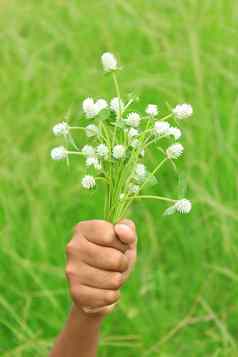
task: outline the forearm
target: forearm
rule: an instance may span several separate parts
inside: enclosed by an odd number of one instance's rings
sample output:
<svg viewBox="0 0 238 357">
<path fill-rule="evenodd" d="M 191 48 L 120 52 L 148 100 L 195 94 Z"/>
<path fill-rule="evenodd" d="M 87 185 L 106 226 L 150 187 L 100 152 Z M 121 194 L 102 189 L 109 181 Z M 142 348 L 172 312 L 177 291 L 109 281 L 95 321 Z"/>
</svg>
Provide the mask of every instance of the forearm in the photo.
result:
<svg viewBox="0 0 238 357">
<path fill-rule="evenodd" d="M 101 322 L 101 317 L 97 316 L 83 314 L 74 306 L 64 329 L 58 338 L 52 351 L 50 354 L 50 357 L 79 357 L 95 357 L 97 352 L 97 348 L 99 339 L 99 333 Z"/>
</svg>

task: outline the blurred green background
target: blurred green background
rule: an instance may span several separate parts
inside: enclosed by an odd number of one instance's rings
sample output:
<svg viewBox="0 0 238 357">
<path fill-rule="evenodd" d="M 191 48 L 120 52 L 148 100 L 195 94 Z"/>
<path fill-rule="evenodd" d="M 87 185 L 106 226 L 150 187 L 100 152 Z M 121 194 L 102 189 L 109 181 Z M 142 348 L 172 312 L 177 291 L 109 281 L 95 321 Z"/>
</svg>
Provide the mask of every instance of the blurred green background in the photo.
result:
<svg viewBox="0 0 238 357">
<path fill-rule="evenodd" d="M 159 202 L 142 202 L 134 205 L 130 214 L 137 224 L 139 235 L 139 258 L 133 277 L 124 289 L 120 306 L 105 322 L 99 356 L 224 357 L 238 356 L 238 305 L 238 244 L 237 239 L 238 217 L 237 143 L 238 87 L 238 2 L 233 0 L 156 0 L 91 0 L 13 1 L 2 0 L 0 6 L 0 81 L 1 85 L 0 104 L 1 112 L 0 147 L 0 355 L 6 357 L 45 356 L 67 315 L 70 305 L 64 273 L 65 258 L 64 253 L 66 243 L 70 238 L 72 228 L 79 220 L 102 217 L 103 197 L 98 193 L 92 196 L 85 195 L 79 189 L 80 175 L 76 160 L 69 170 L 63 163 L 55 163 L 49 159 L 49 149 L 60 142 L 51 134 L 51 127 L 61 119 L 70 106 L 77 112 L 84 97 L 89 96 L 110 98 L 115 95 L 111 80 L 104 76 L 100 64 L 100 56 L 105 50 L 117 54 L 124 68 L 119 77 L 122 93 L 136 92 L 142 98 L 135 110 L 143 110 L 147 103 L 157 103 L 163 112 L 166 100 L 172 105 L 182 102 L 191 102 L 195 112 L 193 119 L 185 123 L 182 143 L 186 149 L 184 157 L 178 165 L 187 176 L 188 186 L 187 197 L 193 200 L 193 212 L 188 216 L 161 217 L 166 205 Z M 176 196 L 177 180 L 172 171 L 165 170 L 158 187 L 153 188 L 154 192 Z"/>
</svg>

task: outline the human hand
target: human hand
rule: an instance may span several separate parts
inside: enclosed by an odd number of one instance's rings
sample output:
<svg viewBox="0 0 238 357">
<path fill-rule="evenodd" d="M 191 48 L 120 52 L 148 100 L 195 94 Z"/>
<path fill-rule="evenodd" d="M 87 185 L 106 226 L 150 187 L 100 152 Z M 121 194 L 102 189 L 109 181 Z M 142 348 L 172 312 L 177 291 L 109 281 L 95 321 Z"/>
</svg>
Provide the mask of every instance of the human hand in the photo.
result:
<svg viewBox="0 0 238 357">
<path fill-rule="evenodd" d="M 68 244 L 66 249 L 67 253 L 67 258 L 66 275 L 68 279 L 71 296 L 76 306 L 82 313 L 103 316 L 111 312 L 120 298 L 120 289 L 128 278 L 136 260 L 136 231 L 134 223 L 129 220 L 124 220 L 115 225 L 106 221 L 98 220 L 80 222 L 75 228 L 75 231 L 72 239 Z"/>
</svg>

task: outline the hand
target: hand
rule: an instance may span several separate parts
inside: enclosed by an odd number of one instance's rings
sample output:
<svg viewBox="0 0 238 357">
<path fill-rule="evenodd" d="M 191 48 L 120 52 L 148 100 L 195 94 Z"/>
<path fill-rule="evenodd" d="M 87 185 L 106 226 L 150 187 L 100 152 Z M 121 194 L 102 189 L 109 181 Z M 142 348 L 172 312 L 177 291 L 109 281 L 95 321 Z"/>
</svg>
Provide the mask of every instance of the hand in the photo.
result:
<svg viewBox="0 0 238 357">
<path fill-rule="evenodd" d="M 102 316 L 111 312 L 118 301 L 120 296 L 120 289 L 128 278 L 136 260 L 136 232 L 134 222 L 127 220 L 123 220 L 114 226 L 108 222 L 100 220 L 94 220 L 92 221 L 85 221 L 78 224 L 75 229 L 74 236 L 67 246 L 67 260 L 66 273 L 69 283 L 71 296 L 77 308 L 85 314 L 96 314 Z"/>
</svg>

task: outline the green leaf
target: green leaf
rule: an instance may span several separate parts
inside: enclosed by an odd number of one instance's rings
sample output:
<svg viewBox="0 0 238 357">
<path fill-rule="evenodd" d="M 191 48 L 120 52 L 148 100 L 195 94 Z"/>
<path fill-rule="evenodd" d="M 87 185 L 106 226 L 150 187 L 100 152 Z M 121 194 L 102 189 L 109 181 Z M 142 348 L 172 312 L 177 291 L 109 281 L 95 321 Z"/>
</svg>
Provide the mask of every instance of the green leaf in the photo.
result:
<svg viewBox="0 0 238 357">
<path fill-rule="evenodd" d="M 176 212 L 176 208 L 173 206 L 172 206 L 168 208 L 164 211 L 163 216 L 166 216 L 174 214 Z"/>
</svg>

